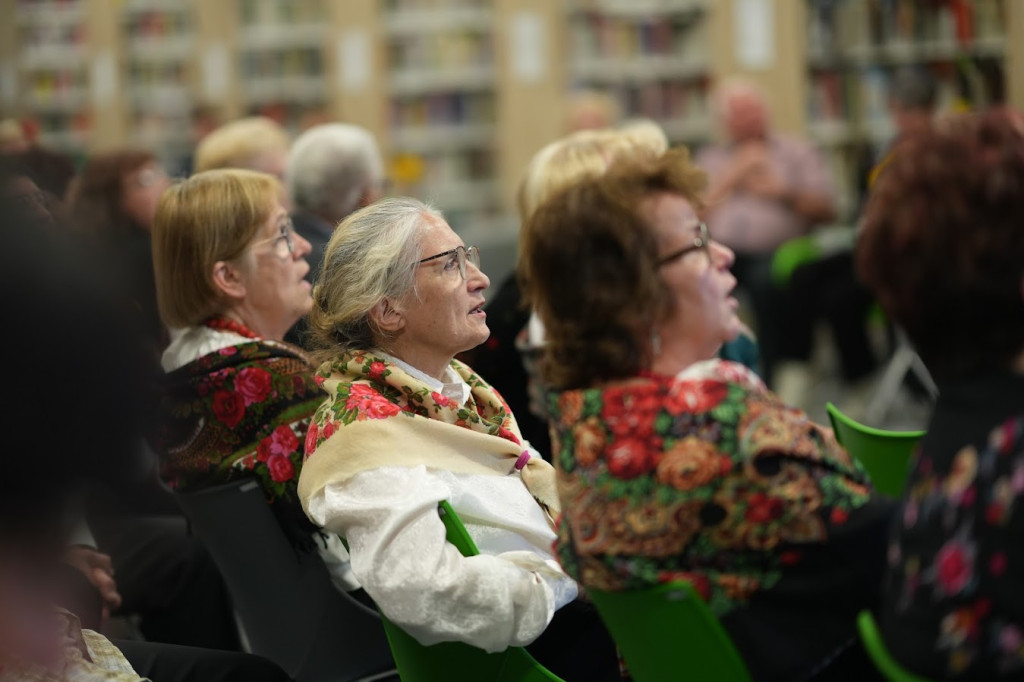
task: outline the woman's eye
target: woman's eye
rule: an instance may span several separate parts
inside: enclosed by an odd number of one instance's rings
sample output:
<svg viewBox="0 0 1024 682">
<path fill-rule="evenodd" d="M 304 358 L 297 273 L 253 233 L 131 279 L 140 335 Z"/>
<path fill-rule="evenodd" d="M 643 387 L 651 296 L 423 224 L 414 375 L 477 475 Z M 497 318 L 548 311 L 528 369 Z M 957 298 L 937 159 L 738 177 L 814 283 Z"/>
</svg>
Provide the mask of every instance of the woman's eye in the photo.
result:
<svg viewBox="0 0 1024 682">
<path fill-rule="evenodd" d="M 444 267 L 445 271 L 449 271 L 456 267 L 457 267 L 458 261 L 457 255 L 452 255 L 446 262 Z"/>
</svg>

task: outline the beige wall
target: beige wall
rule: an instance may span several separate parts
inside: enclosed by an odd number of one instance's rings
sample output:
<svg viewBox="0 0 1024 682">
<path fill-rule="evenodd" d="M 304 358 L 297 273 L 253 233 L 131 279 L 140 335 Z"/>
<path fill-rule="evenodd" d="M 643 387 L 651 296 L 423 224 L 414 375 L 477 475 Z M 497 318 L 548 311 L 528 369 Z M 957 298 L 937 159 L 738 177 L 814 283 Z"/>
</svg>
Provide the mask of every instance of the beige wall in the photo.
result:
<svg viewBox="0 0 1024 682">
<path fill-rule="evenodd" d="M 515 192 L 524 168 L 532 156 L 543 146 L 564 134 L 566 78 L 565 45 L 565 16 L 560 3 L 549 0 L 495 0 L 495 41 L 497 76 L 496 113 L 499 174 L 503 204 L 512 210 L 515 206 Z M 521 26 L 540 26 L 537 36 L 542 45 L 542 75 L 535 81 L 518 76 L 512 51 L 515 47 L 515 26 Z"/>
<path fill-rule="evenodd" d="M 806 28 L 807 24 L 805 0 L 765 0 L 774 6 L 774 37 L 775 57 L 772 64 L 764 69 L 752 70 L 741 65 L 735 47 L 736 0 L 713 0 L 711 17 L 711 70 L 715 79 L 738 76 L 750 79 L 763 88 L 771 108 L 775 128 L 782 131 L 803 132 L 806 125 Z"/>
</svg>

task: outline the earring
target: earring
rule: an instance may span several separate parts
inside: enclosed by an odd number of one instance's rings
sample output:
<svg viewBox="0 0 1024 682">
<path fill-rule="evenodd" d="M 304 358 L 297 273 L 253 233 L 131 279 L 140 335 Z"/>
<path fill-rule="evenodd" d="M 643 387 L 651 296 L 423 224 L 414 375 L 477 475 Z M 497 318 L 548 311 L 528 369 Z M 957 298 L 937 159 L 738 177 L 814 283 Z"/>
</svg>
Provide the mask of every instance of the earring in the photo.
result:
<svg viewBox="0 0 1024 682">
<path fill-rule="evenodd" d="M 659 330 L 656 328 L 652 329 L 650 342 L 653 357 L 657 357 L 660 353 L 661 347 L 661 340 Z"/>
</svg>

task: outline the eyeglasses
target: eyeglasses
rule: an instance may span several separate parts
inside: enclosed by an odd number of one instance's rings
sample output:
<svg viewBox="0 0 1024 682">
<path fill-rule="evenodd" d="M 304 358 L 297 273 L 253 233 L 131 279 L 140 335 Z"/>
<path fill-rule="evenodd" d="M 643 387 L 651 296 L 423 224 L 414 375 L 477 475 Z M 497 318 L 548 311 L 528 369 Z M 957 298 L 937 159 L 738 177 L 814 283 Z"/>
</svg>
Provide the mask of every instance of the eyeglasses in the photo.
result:
<svg viewBox="0 0 1024 682">
<path fill-rule="evenodd" d="M 259 244 L 268 242 L 272 244 L 273 253 L 280 259 L 287 259 L 293 255 L 295 251 L 295 246 L 293 238 L 294 230 L 293 224 L 290 218 L 284 217 L 282 220 L 280 235 L 272 238 L 263 242 L 257 242 Z"/>
<path fill-rule="evenodd" d="M 700 222 L 698 226 L 699 233 L 691 244 L 667 255 L 658 260 L 658 266 L 660 267 L 672 262 L 693 251 L 703 249 L 710 260 L 711 256 L 710 251 L 710 243 L 711 239 L 709 233 L 706 223 Z"/>
<path fill-rule="evenodd" d="M 467 260 L 471 263 L 478 269 L 480 269 L 480 252 L 478 246 L 471 246 L 469 247 L 459 246 L 453 249 L 436 254 L 418 261 L 417 265 L 449 256 L 449 260 L 445 263 L 444 268 L 446 272 L 451 271 L 457 266 L 463 280 L 467 279 L 466 270 L 466 264 Z"/>
</svg>

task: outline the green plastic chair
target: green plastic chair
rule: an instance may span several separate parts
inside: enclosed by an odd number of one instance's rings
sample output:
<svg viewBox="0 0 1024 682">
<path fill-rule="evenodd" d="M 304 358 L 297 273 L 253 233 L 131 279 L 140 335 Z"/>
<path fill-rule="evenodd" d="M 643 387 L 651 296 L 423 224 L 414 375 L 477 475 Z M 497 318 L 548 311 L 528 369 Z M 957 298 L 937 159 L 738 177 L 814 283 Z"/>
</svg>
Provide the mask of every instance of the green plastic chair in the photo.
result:
<svg viewBox="0 0 1024 682">
<path fill-rule="evenodd" d="M 384 627 L 399 674 L 403 682 L 564 682 L 540 664 L 523 648 L 515 646 L 494 654 L 461 642 L 445 642 L 429 646 L 422 645 L 381 613 Z M 447 531 L 447 539 L 465 556 L 478 555 L 479 551 L 463 524 L 447 501 L 440 501 L 438 510 Z"/>
<path fill-rule="evenodd" d="M 801 265 L 818 259 L 821 255 L 821 248 L 815 236 L 811 235 L 790 238 L 778 247 L 772 256 L 771 267 L 771 275 L 774 285 L 778 288 L 783 288 L 787 285 L 794 270 Z"/>
<path fill-rule="evenodd" d="M 911 673 L 900 666 L 891 656 L 886 648 L 870 611 L 864 610 L 859 613 L 857 619 L 857 625 L 861 640 L 868 654 L 878 671 L 888 680 L 892 682 L 932 682 L 928 679 Z"/>
<path fill-rule="evenodd" d="M 684 581 L 677 581 L 639 590 L 609 592 L 590 589 L 588 593 L 613 637 L 635 682 L 662 682 L 666 680 L 684 679 L 697 681 L 712 680 L 719 682 L 749 682 L 751 677 L 742 659 L 724 628 L 690 584 Z"/>
<path fill-rule="evenodd" d="M 876 489 L 881 492 L 894 497 L 901 497 L 909 474 L 910 458 L 916 446 L 926 431 L 895 431 L 873 428 L 857 422 L 841 412 L 833 403 L 827 402 L 826 408 L 837 439 L 866 469 Z"/>
</svg>

